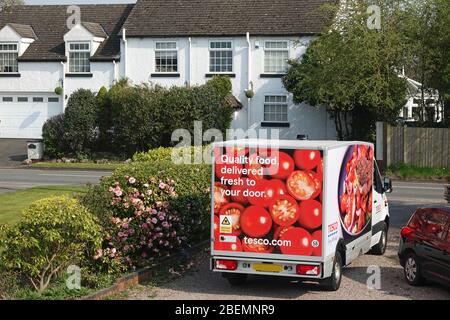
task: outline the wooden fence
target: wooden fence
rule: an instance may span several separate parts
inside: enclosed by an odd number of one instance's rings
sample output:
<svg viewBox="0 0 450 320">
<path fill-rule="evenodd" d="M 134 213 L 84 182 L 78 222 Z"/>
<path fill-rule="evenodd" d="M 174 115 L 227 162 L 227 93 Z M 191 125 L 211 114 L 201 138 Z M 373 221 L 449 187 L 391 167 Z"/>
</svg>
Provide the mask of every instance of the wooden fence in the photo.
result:
<svg viewBox="0 0 450 320">
<path fill-rule="evenodd" d="M 398 163 L 403 163 L 411 165 L 423 167 L 450 168 L 450 128 L 422 128 L 400 127 L 393 127 L 385 124 L 383 129 L 384 141 L 383 151 L 386 165 Z"/>
</svg>

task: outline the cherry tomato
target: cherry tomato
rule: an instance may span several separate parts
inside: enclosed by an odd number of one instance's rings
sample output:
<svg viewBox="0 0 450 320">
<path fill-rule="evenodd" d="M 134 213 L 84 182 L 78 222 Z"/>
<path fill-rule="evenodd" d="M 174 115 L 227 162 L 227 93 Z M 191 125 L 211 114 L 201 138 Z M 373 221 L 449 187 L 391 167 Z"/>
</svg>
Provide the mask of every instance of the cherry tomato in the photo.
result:
<svg viewBox="0 0 450 320">
<path fill-rule="evenodd" d="M 280 226 L 291 226 L 299 219 L 300 211 L 299 207 L 295 199 L 289 196 L 282 196 L 272 201 L 269 206 L 269 210 L 274 222 Z"/>
<path fill-rule="evenodd" d="M 236 184 L 231 187 L 231 197 L 232 201 L 237 202 L 243 205 L 247 205 L 249 203 L 248 198 L 247 196 L 244 196 L 244 191 L 249 189 L 250 188 L 248 184 L 249 179 L 247 178 L 242 178 L 243 185 L 238 185 Z"/>
<path fill-rule="evenodd" d="M 322 177 L 321 178 L 322 181 L 323 179 L 323 159 L 321 159 L 317 167 L 317 171 L 316 169 L 318 176 Z"/>
<path fill-rule="evenodd" d="M 247 169 L 251 171 L 247 174 L 250 179 L 257 180 L 263 179 L 264 175 L 263 171 L 260 169 L 264 167 L 258 161 L 257 163 L 258 154 L 254 153 L 249 155 L 248 162 L 245 166 L 246 170 Z"/>
<path fill-rule="evenodd" d="M 215 165 L 215 173 L 217 178 L 219 179 L 223 177 L 225 179 L 236 179 L 240 177 L 242 171 L 243 165 L 238 163 L 228 163 L 221 161 L 224 160 L 220 158 L 216 160 Z"/>
<path fill-rule="evenodd" d="M 279 246 L 280 250 L 283 254 L 292 255 L 311 256 L 313 251 L 312 245 L 311 244 L 312 240 L 312 236 L 308 231 L 304 229 L 299 227 L 295 227 L 286 231 L 280 238 L 279 240 L 282 241 L 282 245 Z"/>
<path fill-rule="evenodd" d="M 240 235 L 241 233 L 241 226 L 240 219 L 241 221 L 241 216 L 244 211 L 245 210 L 243 206 L 237 203 L 230 203 L 226 205 L 220 210 L 220 215 L 226 215 L 230 216 L 232 227 L 232 234 L 235 235 Z"/>
<path fill-rule="evenodd" d="M 243 251 L 243 247 L 240 239 L 238 238 L 236 238 L 236 242 L 235 243 L 229 242 L 220 242 L 220 239 L 216 240 L 214 246 L 215 250 L 224 251 L 242 252 Z"/>
<path fill-rule="evenodd" d="M 321 156 L 320 151 L 316 150 L 295 150 L 294 153 L 294 160 L 296 165 L 299 169 L 306 170 L 311 170 L 315 168 L 319 163 L 321 159 Z"/>
<path fill-rule="evenodd" d="M 218 214 L 221 208 L 230 201 L 229 197 L 225 195 L 225 191 L 229 188 L 217 182 L 214 185 L 214 214 Z"/>
<path fill-rule="evenodd" d="M 264 206 L 269 206 L 270 203 L 276 199 L 280 198 L 279 197 L 287 195 L 287 190 L 285 185 L 281 180 L 275 179 L 271 179 L 273 180 L 265 180 L 265 184 L 263 189 L 265 193 L 265 197 L 264 195 L 265 201 Z"/>
<path fill-rule="evenodd" d="M 242 213 L 240 221 L 241 228 L 244 233 L 250 237 L 256 238 L 260 238 L 266 236 L 270 231 L 272 227 L 272 220 L 270 215 L 267 210 L 262 207 L 254 206 L 250 206 Z"/>
<path fill-rule="evenodd" d="M 263 253 L 272 253 L 274 249 L 274 247 L 273 246 L 261 244 L 253 243 L 250 244 L 245 242 L 245 239 L 242 243 L 243 250 L 244 252 Z"/>
<path fill-rule="evenodd" d="M 314 182 L 316 191 L 311 197 L 311 199 L 314 199 L 318 197 L 322 190 L 322 176 L 317 173 L 313 171 L 309 171 L 308 173 L 312 178 Z"/>
<path fill-rule="evenodd" d="M 272 175 L 273 178 L 280 179 L 285 179 L 294 171 L 295 167 L 294 161 L 291 156 L 284 152 L 279 152 L 277 157 L 277 161 L 278 165 L 275 172 Z"/>
<path fill-rule="evenodd" d="M 322 254 L 322 230 L 316 230 L 312 235 L 312 243 L 313 251 L 312 255 L 315 256 L 321 256 Z"/>
<path fill-rule="evenodd" d="M 319 228 L 322 224 L 322 207 L 321 203 L 315 200 L 308 200 L 307 201 L 303 201 L 299 204 L 300 214 L 298 220 L 300 225 L 308 229 L 315 229 Z"/>
<path fill-rule="evenodd" d="M 285 227 L 283 226 L 277 226 L 275 229 L 274 233 L 274 237 L 273 238 L 277 240 L 283 235 L 286 231 L 291 229 L 295 227 L 291 226 Z"/>
<path fill-rule="evenodd" d="M 307 200 L 312 199 L 316 197 L 320 194 L 321 190 L 321 182 L 317 179 L 315 179 L 311 173 L 303 171 L 294 171 L 287 180 L 287 189 L 290 195 L 292 195 L 295 199 L 300 200 Z"/>
</svg>

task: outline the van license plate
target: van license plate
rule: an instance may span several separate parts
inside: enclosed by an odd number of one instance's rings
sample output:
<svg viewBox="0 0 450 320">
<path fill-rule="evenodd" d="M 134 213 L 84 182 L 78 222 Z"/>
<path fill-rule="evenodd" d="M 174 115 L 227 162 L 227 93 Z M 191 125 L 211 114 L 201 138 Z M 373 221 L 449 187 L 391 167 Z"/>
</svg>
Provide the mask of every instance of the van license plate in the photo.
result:
<svg viewBox="0 0 450 320">
<path fill-rule="evenodd" d="M 283 271 L 283 267 L 282 265 L 270 264 L 253 264 L 252 266 L 255 271 L 266 272 L 271 272 L 278 273 Z"/>
</svg>

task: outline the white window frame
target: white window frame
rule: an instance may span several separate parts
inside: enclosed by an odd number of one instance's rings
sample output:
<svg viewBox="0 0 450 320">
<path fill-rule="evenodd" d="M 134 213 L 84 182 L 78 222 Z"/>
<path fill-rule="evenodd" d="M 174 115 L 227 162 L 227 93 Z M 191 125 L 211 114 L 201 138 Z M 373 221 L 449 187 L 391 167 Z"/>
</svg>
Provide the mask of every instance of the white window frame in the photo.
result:
<svg viewBox="0 0 450 320">
<path fill-rule="evenodd" d="M 4 54 L 2 53 L 9 54 L 17 54 L 16 63 L 16 70 L 10 71 L 5 71 L 0 69 L 0 73 L 3 74 L 14 74 L 19 72 L 18 60 L 17 60 L 19 56 L 19 43 L 11 42 L 0 42 L 0 45 L 13 45 L 17 48 L 14 50 L 0 50 L 0 54 Z"/>
<path fill-rule="evenodd" d="M 90 61 L 91 53 L 91 42 L 87 41 L 78 41 L 74 42 L 68 42 L 68 62 L 69 73 L 74 74 L 90 74 L 91 72 L 91 65 Z M 71 61 L 70 54 L 73 53 L 89 53 L 89 57 L 88 61 L 89 61 L 88 67 L 89 65 L 89 70 L 87 71 L 73 71 L 71 68 Z M 71 45 L 75 45 L 73 44 L 79 44 L 88 45 L 88 49 L 71 49 Z"/>
<path fill-rule="evenodd" d="M 226 39 L 218 39 L 216 40 L 209 40 L 208 47 L 209 54 L 208 61 L 209 61 L 208 72 L 212 74 L 229 74 L 234 72 L 234 44 L 232 40 Z M 217 52 L 219 51 L 227 51 L 231 52 L 231 70 L 227 71 L 216 71 L 212 70 L 211 57 L 211 52 Z M 231 47 L 229 48 L 211 48 L 211 44 L 213 43 L 217 43 L 218 42 L 227 42 L 231 43 Z"/>
<path fill-rule="evenodd" d="M 173 41 L 157 40 L 156 42 L 155 40 L 154 55 L 155 53 L 154 60 L 154 72 L 157 74 L 175 74 L 179 73 L 179 65 L 180 67 L 179 58 L 179 54 L 178 43 L 177 41 Z M 158 71 L 157 68 L 157 62 L 156 64 L 157 56 L 157 52 L 170 52 L 175 50 L 176 54 L 176 61 L 177 59 L 176 71 Z M 157 45 L 160 43 L 175 43 L 175 48 L 163 49 L 159 48 L 158 50 Z"/>
<path fill-rule="evenodd" d="M 273 123 L 289 123 L 289 98 L 287 95 L 283 94 L 266 94 L 265 96 L 264 94 L 263 109 L 263 122 L 268 123 L 266 122 Z M 286 118 L 284 121 L 283 119 L 279 120 L 274 120 L 266 119 L 266 106 L 279 106 L 282 105 L 286 106 L 286 111 L 285 116 L 286 114 Z M 267 97 L 280 97 L 285 98 L 285 102 L 268 102 L 266 101 Z M 272 114 L 277 114 L 277 110 L 273 112 L 269 112 Z M 284 115 L 284 113 L 281 114 Z"/>
<path fill-rule="evenodd" d="M 262 69 L 264 74 L 282 74 L 282 75 L 287 73 L 288 64 L 286 65 L 286 69 L 283 71 L 274 72 L 272 71 L 266 71 L 266 52 L 270 51 L 271 52 L 282 51 L 286 51 L 287 53 L 287 60 L 291 59 L 290 58 L 291 53 L 290 48 L 290 40 L 283 40 L 277 39 L 279 40 L 265 40 L 264 43 L 264 53 L 262 61 L 263 65 L 263 69 Z M 267 48 L 267 43 L 286 43 L 287 45 L 286 49 L 274 48 Z"/>
</svg>

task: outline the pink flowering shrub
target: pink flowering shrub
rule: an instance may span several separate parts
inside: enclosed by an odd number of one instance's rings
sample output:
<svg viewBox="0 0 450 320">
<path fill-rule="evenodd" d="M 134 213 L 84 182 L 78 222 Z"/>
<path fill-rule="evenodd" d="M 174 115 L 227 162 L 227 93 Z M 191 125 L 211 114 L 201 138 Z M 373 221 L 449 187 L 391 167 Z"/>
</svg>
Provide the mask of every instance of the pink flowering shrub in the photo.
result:
<svg viewBox="0 0 450 320">
<path fill-rule="evenodd" d="M 94 258 L 110 264 L 115 262 L 122 263 L 131 268 L 143 266 L 153 259 L 168 254 L 183 245 L 186 239 L 182 234 L 183 227 L 178 213 L 171 206 L 171 201 L 177 198 L 173 180 L 160 181 L 152 178 L 144 181 L 125 175 L 124 184 L 117 181 L 107 189 L 111 198 L 109 209 L 111 213 L 110 224 L 106 231 L 105 246 L 98 250 Z"/>
</svg>

